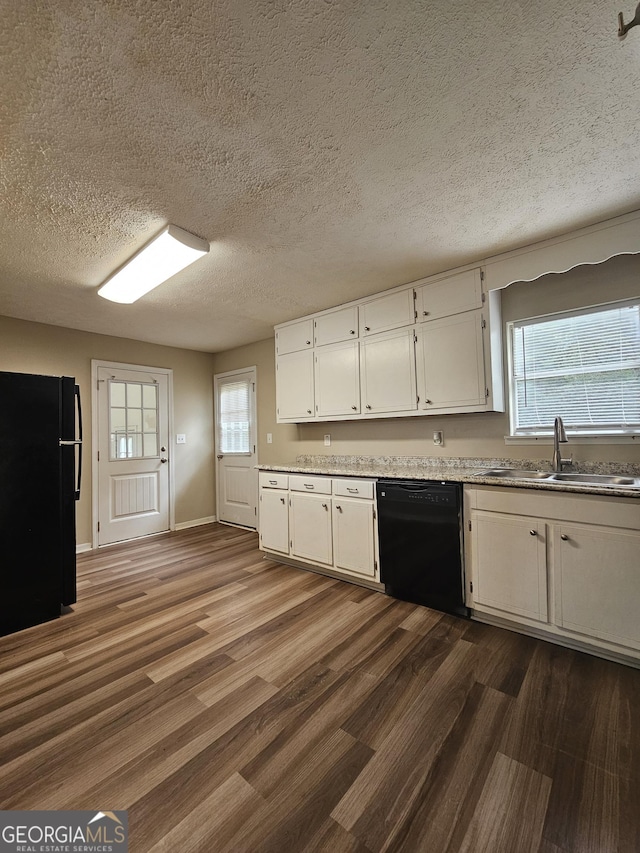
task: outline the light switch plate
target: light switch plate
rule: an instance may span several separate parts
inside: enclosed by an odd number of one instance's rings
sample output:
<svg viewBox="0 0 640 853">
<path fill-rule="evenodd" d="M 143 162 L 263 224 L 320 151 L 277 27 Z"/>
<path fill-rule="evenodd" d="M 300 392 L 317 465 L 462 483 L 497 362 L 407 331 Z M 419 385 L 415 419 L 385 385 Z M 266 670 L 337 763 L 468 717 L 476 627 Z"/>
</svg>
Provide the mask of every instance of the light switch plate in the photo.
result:
<svg viewBox="0 0 640 853">
<path fill-rule="evenodd" d="M 176 444 L 186 444 L 186 434 L 176 434 Z"/>
<path fill-rule="evenodd" d="M 266 437 L 267 444 L 272 444 L 273 442 L 273 438 L 272 433 L 268 433 L 267 432 Z"/>
</svg>

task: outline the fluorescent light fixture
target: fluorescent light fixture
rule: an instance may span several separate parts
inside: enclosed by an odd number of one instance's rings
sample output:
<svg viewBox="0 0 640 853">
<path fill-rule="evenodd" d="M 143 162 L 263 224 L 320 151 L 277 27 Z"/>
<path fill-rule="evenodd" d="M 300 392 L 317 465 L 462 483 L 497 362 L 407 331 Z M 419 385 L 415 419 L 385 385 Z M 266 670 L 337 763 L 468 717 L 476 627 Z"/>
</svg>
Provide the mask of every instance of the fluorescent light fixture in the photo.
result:
<svg viewBox="0 0 640 853">
<path fill-rule="evenodd" d="M 98 291 L 98 295 L 115 302 L 130 304 L 201 257 L 209 251 L 209 243 L 174 225 L 170 225 L 141 249 L 112 276 L 103 285 Z"/>
</svg>

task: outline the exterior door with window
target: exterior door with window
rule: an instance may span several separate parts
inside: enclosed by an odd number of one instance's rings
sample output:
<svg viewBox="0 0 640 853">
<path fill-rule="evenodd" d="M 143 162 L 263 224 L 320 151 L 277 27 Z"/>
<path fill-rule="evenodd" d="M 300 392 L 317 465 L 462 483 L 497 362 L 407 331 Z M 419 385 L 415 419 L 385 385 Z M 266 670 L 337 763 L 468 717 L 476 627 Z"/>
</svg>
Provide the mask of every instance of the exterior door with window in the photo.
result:
<svg viewBox="0 0 640 853">
<path fill-rule="evenodd" d="M 256 371 L 254 367 L 214 376 L 216 419 L 216 448 L 217 520 L 256 529 L 257 525 L 257 508 L 258 488 L 256 444 Z"/>
<path fill-rule="evenodd" d="M 110 367 L 97 367 L 98 479 L 98 546 L 169 530 L 169 466 L 168 461 L 169 417 L 168 372 Z"/>
</svg>

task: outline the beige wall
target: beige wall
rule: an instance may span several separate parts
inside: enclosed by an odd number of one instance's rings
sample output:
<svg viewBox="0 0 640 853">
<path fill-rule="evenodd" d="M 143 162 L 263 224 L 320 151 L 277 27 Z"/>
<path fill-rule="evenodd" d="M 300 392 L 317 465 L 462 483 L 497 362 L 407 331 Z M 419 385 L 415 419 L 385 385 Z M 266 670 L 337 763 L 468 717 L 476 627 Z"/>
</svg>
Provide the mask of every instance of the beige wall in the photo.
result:
<svg viewBox="0 0 640 853">
<path fill-rule="evenodd" d="M 187 434 L 187 445 L 176 446 L 174 436 L 171 445 L 175 462 L 176 522 L 180 523 L 213 516 L 215 512 L 213 459 L 213 356 L 209 354 L 154 345 L 131 340 L 99 335 L 8 318 L 0 316 L 0 370 L 74 376 L 81 387 L 86 441 L 81 499 L 77 511 L 77 543 L 91 542 L 91 360 L 96 359 L 173 369 L 174 431 Z"/>
<path fill-rule="evenodd" d="M 221 372 L 256 364 L 258 372 L 258 400 L 259 460 L 266 464 L 293 461 L 298 454 L 415 455 L 469 457 L 550 458 L 551 450 L 548 444 L 506 445 L 504 439 L 509 431 L 508 415 L 504 413 L 435 416 L 293 425 L 275 425 L 275 388 L 274 339 L 269 339 L 257 344 L 228 351 L 214 356 L 215 371 Z M 550 274 L 536 281 L 515 283 L 502 291 L 503 322 L 640 295 L 640 257 L 625 255 L 596 266 L 582 266 L 563 274 Z M 640 444 L 581 444 L 573 442 L 567 450 L 580 460 L 616 461 L 640 461 Z M 440 448 L 433 445 L 432 434 L 436 429 L 444 431 L 445 445 Z M 331 434 L 331 448 L 324 447 L 323 435 Z M 266 445 L 266 432 L 273 432 L 274 444 Z"/>
</svg>

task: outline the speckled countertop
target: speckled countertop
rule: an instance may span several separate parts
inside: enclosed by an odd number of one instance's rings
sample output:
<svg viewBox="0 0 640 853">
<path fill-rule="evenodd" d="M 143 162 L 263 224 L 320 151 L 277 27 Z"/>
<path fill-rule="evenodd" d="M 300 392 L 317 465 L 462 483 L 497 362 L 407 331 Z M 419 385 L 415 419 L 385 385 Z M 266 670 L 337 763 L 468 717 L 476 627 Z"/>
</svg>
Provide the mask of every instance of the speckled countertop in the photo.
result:
<svg viewBox="0 0 640 853">
<path fill-rule="evenodd" d="M 494 468 L 513 468 L 535 471 L 550 471 L 549 460 L 527 460 L 472 458 L 397 456 L 357 456 L 306 455 L 298 456 L 295 462 L 275 465 L 258 465 L 258 470 L 322 475 L 446 481 L 564 492 L 596 494 L 640 499 L 640 488 L 629 488 L 539 480 L 527 480 L 502 477 L 478 476 L 478 472 Z M 581 463 L 577 460 L 571 468 L 571 473 L 609 474 L 640 478 L 640 464 L 628 463 L 607 463 L 597 462 Z"/>
</svg>

